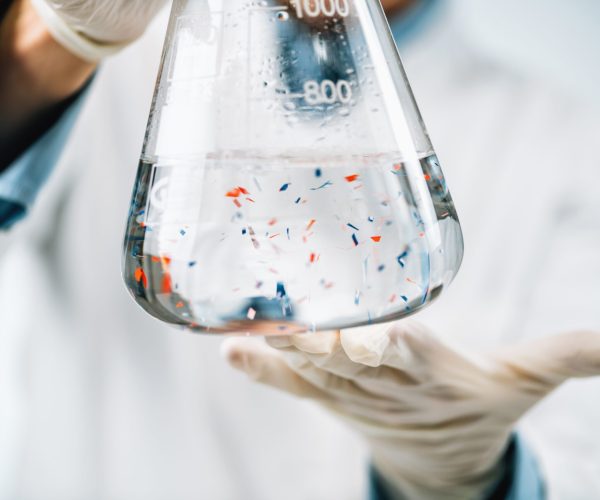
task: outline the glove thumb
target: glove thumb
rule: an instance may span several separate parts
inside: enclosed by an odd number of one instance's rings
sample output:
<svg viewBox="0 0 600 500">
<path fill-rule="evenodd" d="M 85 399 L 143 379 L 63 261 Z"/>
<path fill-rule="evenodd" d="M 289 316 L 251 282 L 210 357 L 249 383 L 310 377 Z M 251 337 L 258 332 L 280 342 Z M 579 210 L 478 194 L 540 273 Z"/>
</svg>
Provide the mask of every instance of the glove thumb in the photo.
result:
<svg viewBox="0 0 600 500">
<path fill-rule="evenodd" d="M 600 332 L 577 331 L 539 339 L 515 345 L 504 349 L 492 356 L 522 378 L 527 378 L 532 381 L 545 382 L 552 389 L 571 378 L 582 378 L 600 375 Z"/>
</svg>

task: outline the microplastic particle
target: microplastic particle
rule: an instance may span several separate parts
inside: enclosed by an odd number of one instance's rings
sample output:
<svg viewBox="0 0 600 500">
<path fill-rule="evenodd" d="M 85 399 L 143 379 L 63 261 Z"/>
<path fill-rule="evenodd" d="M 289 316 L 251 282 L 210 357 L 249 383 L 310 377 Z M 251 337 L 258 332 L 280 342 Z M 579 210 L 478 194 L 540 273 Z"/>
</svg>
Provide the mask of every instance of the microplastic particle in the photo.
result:
<svg viewBox="0 0 600 500">
<path fill-rule="evenodd" d="M 354 303 L 358 306 L 360 303 L 360 298 L 361 294 L 359 290 L 358 289 L 355 293 Z"/>
<path fill-rule="evenodd" d="M 272 218 L 268 223 L 269 226 L 273 226 L 277 223 L 277 219 L 276 218 Z"/>
<path fill-rule="evenodd" d="M 290 240 L 290 229 L 288 228 L 286 228 L 286 232 L 288 240 Z"/>
<path fill-rule="evenodd" d="M 299 197 L 295 200 L 295 204 L 299 204 L 301 200 L 301 197 Z"/>
<path fill-rule="evenodd" d="M 382 264 L 378 266 L 378 272 L 382 272 L 385 268 L 385 265 Z"/>
<path fill-rule="evenodd" d="M 191 268 L 195 267 L 197 265 L 197 261 L 191 261 L 188 263 L 188 267 Z"/>
<path fill-rule="evenodd" d="M 281 233 L 278 233 L 274 234 L 268 237 L 271 239 L 275 238 L 281 235 L 279 234 Z"/>
<path fill-rule="evenodd" d="M 250 194 L 248 190 L 243 187 L 239 186 L 238 187 L 239 191 L 243 194 L 245 195 L 249 195 Z"/>
<path fill-rule="evenodd" d="M 361 230 L 360 229 L 352 224 L 350 223 L 348 223 L 347 226 L 357 231 Z"/>
<path fill-rule="evenodd" d="M 147 278 L 143 269 L 140 267 L 141 268 L 137 268 L 134 272 L 134 277 L 136 281 L 136 282 L 140 283 L 141 282 L 144 288 L 147 288 L 148 282 Z"/>
<path fill-rule="evenodd" d="M 166 273 L 168 274 L 163 275 L 161 287 L 161 292 L 165 294 L 169 294 L 172 293 L 172 283 L 170 274 Z"/>
<path fill-rule="evenodd" d="M 311 191 L 314 191 L 323 189 L 332 185 L 334 184 L 330 181 L 328 181 L 326 182 L 320 186 L 316 188 L 311 188 Z"/>
<path fill-rule="evenodd" d="M 322 174 L 322 170 L 319 168 L 318 167 L 315 171 L 315 176 L 318 178 L 320 178 Z"/>
<path fill-rule="evenodd" d="M 316 253 L 311 253 L 310 256 L 310 262 L 313 263 L 317 260 L 317 256 Z"/>
<path fill-rule="evenodd" d="M 225 196 L 228 197 L 236 198 L 240 196 L 242 193 L 243 192 L 239 189 L 241 188 L 235 188 L 227 192 Z"/>
<path fill-rule="evenodd" d="M 256 311 L 252 308 L 250 307 L 248 310 L 247 314 L 247 318 L 251 320 L 254 320 L 256 316 Z"/>
<path fill-rule="evenodd" d="M 368 217 L 368 221 L 372 223 L 375 220 L 374 217 L 370 216 Z"/>
<path fill-rule="evenodd" d="M 251 240 L 255 249 L 258 249 L 260 246 L 258 241 L 255 237 L 255 233 L 252 227 L 249 226 L 248 229 Z"/>
<path fill-rule="evenodd" d="M 286 183 L 282 185 L 279 190 L 281 192 L 287 191 L 287 190 L 291 184 L 292 183 Z"/>
<path fill-rule="evenodd" d="M 390 304 L 391 303 L 395 302 L 397 296 L 395 295 L 397 294 L 392 294 L 392 295 L 389 300 Z"/>
<path fill-rule="evenodd" d="M 234 199 L 233 201 L 236 206 L 236 207 L 241 208 L 241 204 L 238 199 Z"/>
<path fill-rule="evenodd" d="M 405 251 L 397 257 L 397 261 L 399 265 L 403 268 L 405 267 L 405 263 L 404 259 L 406 259 L 407 258 L 409 253 L 407 249 L 406 251 Z"/>
<path fill-rule="evenodd" d="M 353 240 L 355 246 L 358 246 L 359 244 L 358 239 L 356 235 L 357 234 L 353 234 L 352 236 L 352 240 Z"/>
<path fill-rule="evenodd" d="M 430 181 L 431 180 L 431 176 L 429 174 L 425 174 L 424 177 L 426 181 Z"/>
<path fill-rule="evenodd" d="M 179 309 L 184 307 L 184 303 L 181 301 L 179 301 L 176 305 L 175 307 Z"/>
<path fill-rule="evenodd" d="M 185 236 L 186 235 L 186 231 L 184 230 L 182 228 L 179 232 L 181 236 Z"/>
<path fill-rule="evenodd" d="M 252 203 L 255 203 L 255 200 L 249 197 L 247 197 L 246 200 Z"/>
<path fill-rule="evenodd" d="M 380 242 L 382 237 L 378 235 L 376 236 L 372 236 L 371 239 L 375 242 Z"/>
<path fill-rule="evenodd" d="M 405 296 L 403 295 L 399 297 L 405 302 L 408 302 L 408 298 Z"/>
<path fill-rule="evenodd" d="M 311 219 L 306 228 L 306 231 L 310 231 L 310 230 L 316 222 L 316 220 L 315 219 Z"/>
<path fill-rule="evenodd" d="M 345 176 L 345 180 L 348 182 L 352 182 L 356 181 L 359 177 L 359 174 L 351 174 L 353 175 Z"/>
<path fill-rule="evenodd" d="M 287 296 L 287 295 L 284 284 L 282 282 L 278 282 L 276 286 L 276 294 L 277 298 L 283 298 Z"/>
<path fill-rule="evenodd" d="M 151 258 L 152 262 L 157 263 L 159 263 L 161 259 L 159 258 L 161 257 L 153 256 Z"/>
<path fill-rule="evenodd" d="M 246 235 L 247 234 L 247 230 L 245 229 L 246 228 L 242 229 L 242 235 Z"/>
</svg>

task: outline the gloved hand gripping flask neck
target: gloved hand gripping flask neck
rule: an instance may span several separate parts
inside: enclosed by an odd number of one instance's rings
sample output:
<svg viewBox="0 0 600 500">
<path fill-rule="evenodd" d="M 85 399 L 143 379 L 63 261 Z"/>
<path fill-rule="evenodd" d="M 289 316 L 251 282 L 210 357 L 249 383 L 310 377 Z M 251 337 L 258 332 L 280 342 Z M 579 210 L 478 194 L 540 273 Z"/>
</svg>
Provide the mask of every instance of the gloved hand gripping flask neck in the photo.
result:
<svg viewBox="0 0 600 500">
<path fill-rule="evenodd" d="M 463 254 L 462 234 L 453 203 L 436 156 L 420 116 L 379 0 L 175 0 L 130 210 L 124 246 L 123 271 L 126 284 L 137 302 L 150 314 L 168 323 L 203 332 L 277 334 L 345 328 L 393 320 L 412 314 L 436 298 L 457 273 Z"/>
</svg>

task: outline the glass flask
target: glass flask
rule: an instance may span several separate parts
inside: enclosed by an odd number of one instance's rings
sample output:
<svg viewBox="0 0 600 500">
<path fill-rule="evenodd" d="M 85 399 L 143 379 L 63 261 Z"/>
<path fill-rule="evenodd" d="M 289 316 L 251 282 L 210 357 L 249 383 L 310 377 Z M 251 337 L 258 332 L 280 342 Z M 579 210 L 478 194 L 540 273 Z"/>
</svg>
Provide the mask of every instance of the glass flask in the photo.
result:
<svg viewBox="0 0 600 500">
<path fill-rule="evenodd" d="M 397 319 L 412 314 L 436 298 L 455 276 L 463 256 L 463 240 L 458 218 L 437 158 L 417 108 L 379 0 L 174 0 L 162 61 L 129 214 L 124 247 L 124 279 L 135 300 L 151 315 L 173 325 L 209 333 L 282 334 L 345 328 Z"/>
</svg>

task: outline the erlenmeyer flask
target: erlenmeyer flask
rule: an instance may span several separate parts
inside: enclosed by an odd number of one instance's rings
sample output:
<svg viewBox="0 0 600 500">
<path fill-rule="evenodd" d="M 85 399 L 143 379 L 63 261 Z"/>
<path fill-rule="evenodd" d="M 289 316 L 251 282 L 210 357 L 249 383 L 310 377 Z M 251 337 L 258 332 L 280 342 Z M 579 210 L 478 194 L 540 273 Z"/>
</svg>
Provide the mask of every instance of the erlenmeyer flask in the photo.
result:
<svg viewBox="0 0 600 500">
<path fill-rule="evenodd" d="M 463 254 L 462 235 L 455 209 L 441 170 L 412 95 L 381 5 L 378 0 L 174 0 L 163 58 L 132 201 L 125 241 L 124 278 L 133 296 L 146 311 L 165 322 L 204 332 L 239 332 L 273 334 L 343 328 L 396 319 L 415 312 L 439 295 L 457 273 Z"/>
</svg>

